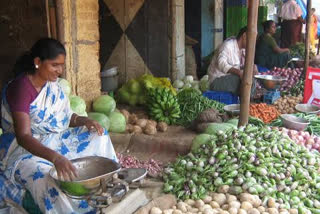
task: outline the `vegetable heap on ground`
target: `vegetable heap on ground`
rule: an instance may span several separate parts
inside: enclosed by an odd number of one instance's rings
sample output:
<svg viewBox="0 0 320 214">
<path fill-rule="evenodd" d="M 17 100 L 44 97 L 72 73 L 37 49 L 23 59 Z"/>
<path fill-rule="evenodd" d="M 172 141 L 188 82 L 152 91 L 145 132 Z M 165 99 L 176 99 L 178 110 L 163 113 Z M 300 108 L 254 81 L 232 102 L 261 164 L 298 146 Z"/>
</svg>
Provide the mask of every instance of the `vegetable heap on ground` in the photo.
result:
<svg viewBox="0 0 320 214">
<path fill-rule="evenodd" d="M 122 86 L 118 91 L 117 95 L 117 99 L 120 103 L 129 104 L 133 106 L 138 105 L 136 104 L 145 105 L 148 97 L 148 90 L 152 88 L 167 88 L 171 90 L 173 94 L 176 94 L 176 90 L 172 87 L 170 80 L 167 78 L 158 78 L 153 76 L 149 74 L 145 74 L 135 79 L 132 79 Z"/>
<path fill-rule="evenodd" d="M 178 124 L 185 126 L 189 126 L 191 122 L 196 119 L 201 112 L 210 108 L 213 108 L 221 112 L 223 111 L 224 104 L 221 103 L 213 100 L 211 100 L 203 96 L 202 96 L 201 92 L 195 89 L 191 88 L 187 88 L 180 91 L 177 96 L 179 105 L 180 105 L 181 115 Z"/>
<path fill-rule="evenodd" d="M 250 104 L 249 111 L 250 116 L 260 119 L 265 123 L 269 123 L 278 118 L 280 114 L 276 108 L 274 106 L 268 105 L 265 103 L 261 103 L 259 104 Z"/>
<path fill-rule="evenodd" d="M 310 152 L 305 148 L 295 143 L 288 137 L 284 136 L 277 130 L 273 130 L 269 127 L 260 128 L 249 124 L 236 130 L 230 131 L 225 133 L 219 132 L 215 135 L 211 135 L 208 141 L 195 151 L 190 153 L 186 156 L 178 158 L 176 162 L 166 168 L 164 178 L 165 182 L 164 191 L 172 193 L 181 199 L 186 199 L 190 198 L 195 199 L 203 198 L 210 191 L 215 191 L 225 185 L 230 186 L 229 193 L 237 195 L 243 192 L 259 195 L 264 203 L 270 198 L 274 198 L 284 208 L 297 208 L 303 213 L 311 212 L 316 213 L 320 213 L 320 179 L 319 172 L 320 156 L 318 152 Z"/>
<path fill-rule="evenodd" d="M 300 95 L 296 97 L 294 96 L 285 96 L 281 97 L 274 102 L 274 105 L 281 114 L 291 114 L 296 112 L 295 107 L 298 104 L 302 102 L 304 96 Z"/>
</svg>

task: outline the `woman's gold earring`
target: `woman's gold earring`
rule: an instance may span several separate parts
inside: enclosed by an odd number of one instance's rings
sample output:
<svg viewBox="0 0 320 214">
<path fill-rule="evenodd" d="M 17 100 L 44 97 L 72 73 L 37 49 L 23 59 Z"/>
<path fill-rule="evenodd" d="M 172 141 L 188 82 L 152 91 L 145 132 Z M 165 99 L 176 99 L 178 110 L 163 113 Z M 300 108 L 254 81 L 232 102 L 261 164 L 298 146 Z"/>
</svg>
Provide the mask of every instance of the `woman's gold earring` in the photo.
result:
<svg viewBox="0 0 320 214">
<path fill-rule="evenodd" d="M 35 67 L 37 69 L 40 67 L 36 64 Z"/>
</svg>

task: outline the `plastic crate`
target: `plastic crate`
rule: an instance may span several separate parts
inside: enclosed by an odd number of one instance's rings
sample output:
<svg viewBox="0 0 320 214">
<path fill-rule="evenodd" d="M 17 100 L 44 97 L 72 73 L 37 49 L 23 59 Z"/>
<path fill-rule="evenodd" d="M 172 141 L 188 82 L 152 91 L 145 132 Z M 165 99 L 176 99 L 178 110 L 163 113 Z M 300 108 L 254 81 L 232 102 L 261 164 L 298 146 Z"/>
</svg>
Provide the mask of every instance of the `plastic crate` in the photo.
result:
<svg viewBox="0 0 320 214">
<path fill-rule="evenodd" d="M 204 96 L 210 99 L 215 100 L 222 103 L 227 104 L 238 104 L 239 102 L 239 96 L 233 95 L 233 94 L 229 92 L 211 91 L 207 91 L 203 93 L 203 97 Z"/>
<path fill-rule="evenodd" d="M 270 91 L 266 93 L 263 97 L 263 102 L 269 104 L 273 104 L 276 100 L 280 98 L 280 91 Z"/>
</svg>

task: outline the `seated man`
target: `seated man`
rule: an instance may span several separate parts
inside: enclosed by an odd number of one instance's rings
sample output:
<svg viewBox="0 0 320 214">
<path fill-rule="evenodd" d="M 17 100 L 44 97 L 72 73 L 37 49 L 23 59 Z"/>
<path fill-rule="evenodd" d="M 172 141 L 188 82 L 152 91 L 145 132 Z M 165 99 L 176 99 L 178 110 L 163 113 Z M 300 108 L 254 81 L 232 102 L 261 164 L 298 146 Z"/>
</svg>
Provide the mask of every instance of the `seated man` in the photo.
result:
<svg viewBox="0 0 320 214">
<path fill-rule="evenodd" d="M 244 50 L 246 46 L 246 34 L 247 28 L 245 27 L 240 30 L 240 31 L 237 37 L 231 37 L 224 41 L 216 51 L 208 68 L 207 74 L 209 75 L 210 90 L 219 91 L 230 92 L 235 95 L 240 95 L 240 81 L 243 75 L 244 59 Z M 257 72 L 255 68 L 254 73 Z"/>
</svg>

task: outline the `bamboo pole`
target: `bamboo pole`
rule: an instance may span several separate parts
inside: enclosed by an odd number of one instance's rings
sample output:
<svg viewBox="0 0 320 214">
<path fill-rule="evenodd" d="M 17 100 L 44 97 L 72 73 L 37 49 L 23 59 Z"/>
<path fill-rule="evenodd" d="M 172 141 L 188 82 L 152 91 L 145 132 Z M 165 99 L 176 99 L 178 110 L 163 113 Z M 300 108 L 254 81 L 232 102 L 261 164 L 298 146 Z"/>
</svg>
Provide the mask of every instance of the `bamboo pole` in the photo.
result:
<svg viewBox="0 0 320 214">
<path fill-rule="evenodd" d="M 256 41 L 257 33 L 257 25 L 258 11 L 259 1 L 255 0 L 249 0 L 248 17 L 248 25 L 247 34 L 246 51 L 245 66 L 243 78 L 241 84 L 241 94 L 240 113 L 239 126 L 243 126 L 248 123 L 249 113 L 250 98 L 250 94 L 252 83 L 253 72 Z"/>
<path fill-rule="evenodd" d="M 306 28 L 305 45 L 305 58 L 304 71 L 306 75 L 308 67 L 309 66 L 310 46 L 310 32 L 311 16 L 312 0 L 308 0 L 307 3 L 307 15 Z"/>
</svg>

